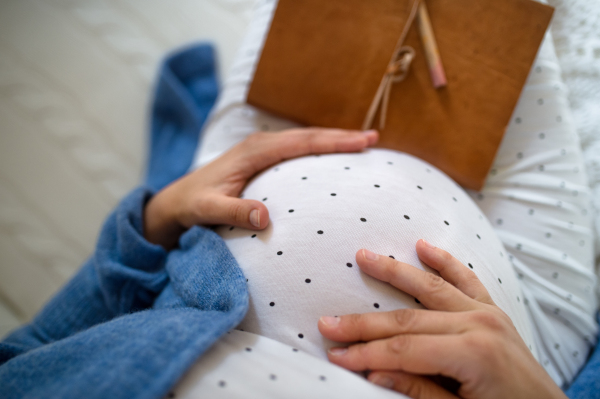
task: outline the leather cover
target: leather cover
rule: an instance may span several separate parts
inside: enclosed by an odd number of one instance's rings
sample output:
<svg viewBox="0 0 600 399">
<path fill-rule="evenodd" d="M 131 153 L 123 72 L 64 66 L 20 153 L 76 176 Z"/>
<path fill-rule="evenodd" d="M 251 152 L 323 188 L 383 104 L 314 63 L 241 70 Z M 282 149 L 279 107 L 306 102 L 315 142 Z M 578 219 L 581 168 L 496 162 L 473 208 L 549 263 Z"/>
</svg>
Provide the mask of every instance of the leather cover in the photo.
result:
<svg viewBox="0 0 600 399">
<path fill-rule="evenodd" d="M 415 21 L 405 43 L 415 48 L 416 54 L 407 78 L 392 88 L 385 129 L 381 130 L 380 146 L 410 153 L 440 168 L 464 187 L 478 190 L 482 187 L 553 13 L 553 8 L 530 0 L 428 0 L 427 5 L 448 82 L 447 87 L 437 90 L 433 88 Z M 279 0 L 267 38 L 247 98 L 249 104 L 306 125 L 352 129 L 360 129 L 410 11 L 413 0 Z"/>
</svg>

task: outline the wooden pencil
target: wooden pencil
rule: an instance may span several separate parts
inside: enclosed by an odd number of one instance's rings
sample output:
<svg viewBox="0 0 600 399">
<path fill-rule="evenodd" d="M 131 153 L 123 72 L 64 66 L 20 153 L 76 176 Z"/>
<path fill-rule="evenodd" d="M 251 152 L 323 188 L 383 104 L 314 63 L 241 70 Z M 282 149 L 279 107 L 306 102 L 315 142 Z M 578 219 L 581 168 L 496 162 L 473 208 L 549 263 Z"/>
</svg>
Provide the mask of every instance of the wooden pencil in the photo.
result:
<svg viewBox="0 0 600 399">
<path fill-rule="evenodd" d="M 424 0 L 421 0 L 418 12 L 418 24 L 421 38 L 425 51 L 425 53 L 430 74 L 434 88 L 438 88 L 445 87 L 447 84 L 445 73 L 440 56 L 427 10 Z"/>
</svg>

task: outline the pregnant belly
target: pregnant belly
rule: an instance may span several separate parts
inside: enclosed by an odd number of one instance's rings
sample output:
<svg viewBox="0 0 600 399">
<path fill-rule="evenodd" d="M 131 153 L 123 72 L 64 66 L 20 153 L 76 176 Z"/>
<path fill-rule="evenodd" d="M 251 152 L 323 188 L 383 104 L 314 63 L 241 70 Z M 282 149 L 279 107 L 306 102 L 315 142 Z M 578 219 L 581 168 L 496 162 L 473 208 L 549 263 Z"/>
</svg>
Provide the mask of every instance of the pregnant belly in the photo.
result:
<svg viewBox="0 0 600 399">
<path fill-rule="evenodd" d="M 410 155 L 388 150 L 373 149 L 361 153 L 309 156 L 284 162 L 260 174 L 245 188 L 244 197 L 263 201 L 270 211 L 270 224 L 264 231 L 258 232 L 225 226 L 218 229 L 246 276 L 250 295 L 250 309 L 245 319 L 238 328 L 274 339 L 321 357 L 332 344 L 318 333 L 317 323 L 319 316 L 388 311 L 406 307 L 417 308 L 422 307 L 415 299 L 361 272 L 354 259 L 357 250 L 365 248 L 425 270 L 429 269 L 419 261 L 414 248 L 418 239 L 423 238 L 450 252 L 478 275 L 496 303 L 510 316 L 527 344 L 531 344 L 532 338 L 518 282 L 501 244 L 487 220 L 465 192 L 448 177 L 430 165 Z"/>
</svg>

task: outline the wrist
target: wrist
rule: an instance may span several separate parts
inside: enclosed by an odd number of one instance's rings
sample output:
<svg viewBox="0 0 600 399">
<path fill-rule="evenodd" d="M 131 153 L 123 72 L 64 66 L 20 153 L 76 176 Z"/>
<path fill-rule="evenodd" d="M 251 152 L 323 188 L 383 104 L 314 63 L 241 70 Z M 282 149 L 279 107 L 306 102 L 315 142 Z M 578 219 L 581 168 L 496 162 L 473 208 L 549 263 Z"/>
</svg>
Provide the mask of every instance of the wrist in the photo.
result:
<svg viewBox="0 0 600 399">
<path fill-rule="evenodd" d="M 180 224 L 175 211 L 177 207 L 168 199 L 168 188 L 161 191 L 149 199 L 144 209 L 143 218 L 143 230 L 144 238 L 149 242 L 153 244 L 160 245 L 168 250 L 176 247 L 179 237 L 185 232 L 186 228 Z"/>
</svg>

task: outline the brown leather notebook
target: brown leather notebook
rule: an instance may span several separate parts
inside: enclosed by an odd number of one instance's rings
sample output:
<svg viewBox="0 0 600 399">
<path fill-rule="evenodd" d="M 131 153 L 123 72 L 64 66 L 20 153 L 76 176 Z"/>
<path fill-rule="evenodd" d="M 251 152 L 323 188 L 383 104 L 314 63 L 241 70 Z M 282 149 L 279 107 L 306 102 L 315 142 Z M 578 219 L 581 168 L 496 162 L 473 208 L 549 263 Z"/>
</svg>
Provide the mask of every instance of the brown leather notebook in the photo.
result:
<svg viewBox="0 0 600 399">
<path fill-rule="evenodd" d="M 410 153 L 440 168 L 464 187 L 478 190 L 482 187 L 553 13 L 551 7 L 529 0 L 427 0 L 427 6 L 447 79 L 446 88 L 433 89 L 416 21 L 412 26 L 404 43 L 414 48 L 416 54 L 405 80 L 392 86 L 385 127 L 381 132 L 380 146 Z M 412 0 L 279 0 L 269 32 L 248 94 L 247 103 L 306 125 L 355 129 L 360 129 L 387 67 L 412 6 Z M 372 128 L 379 128 L 377 117 Z"/>
</svg>

